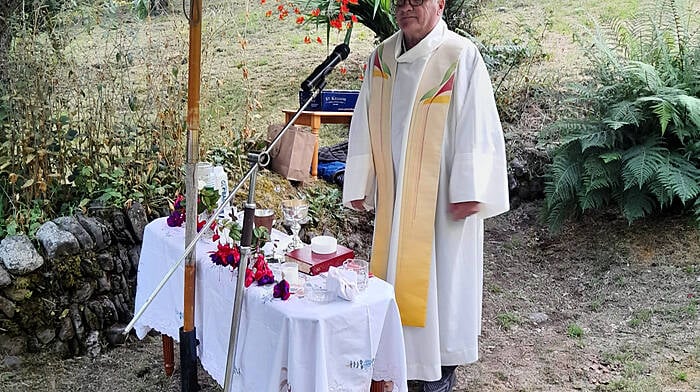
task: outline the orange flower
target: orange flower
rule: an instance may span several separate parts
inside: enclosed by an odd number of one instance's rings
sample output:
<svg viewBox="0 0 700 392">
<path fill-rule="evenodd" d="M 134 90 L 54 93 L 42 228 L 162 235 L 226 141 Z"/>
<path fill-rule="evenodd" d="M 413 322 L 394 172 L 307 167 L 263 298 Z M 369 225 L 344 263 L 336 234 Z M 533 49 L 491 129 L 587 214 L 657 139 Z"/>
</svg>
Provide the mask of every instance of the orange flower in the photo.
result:
<svg viewBox="0 0 700 392">
<path fill-rule="evenodd" d="M 349 5 L 350 4 L 357 5 L 359 4 L 359 1 L 357 0 L 348 0 Z"/>
<path fill-rule="evenodd" d="M 304 43 L 309 44 L 311 43 L 311 38 L 309 36 L 305 36 L 304 39 Z"/>
<path fill-rule="evenodd" d="M 298 18 L 297 16 L 296 22 L 297 24 L 301 24 L 304 23 L 304 19 L 305 20 L 303 16 L 299 16 Z"/>
<path fill-rule="evenodd" d="M 352 22 L 347 22 L 346 25 L 346 29 L 348 29 L 352 28 Z"/>
<path fill-rule="evenodd" d="M 345 67 L 340 67 L 339 70 L 342 75 L 345 75 L 347 72 L 347 68 Z"/>
<path fill-rule="evenodd" d="M 341 14 L 349 13 L 349 9 L 346 4 L 341 4 L 340 11 Z"/>
<path fill-rule="evenodd" d="M 270 10 L 268 10 L 265 14 L 266 17 L 270 17 L 272 15 L 272 11 Z"/>
<path fill-rule="evenodd" d="M 311 16 L 316 17 L 320 15 L 320 10 L 321 9 L 317 8 L 315 9 L 311 12 Z"/>
<path fill-rule="evenodd" d="M 322 39 L 318 36 L 317 35 L 316 41 L 320 44 L 324 43 L 323 42 Z"/>
<path fill-rule="evenodd" d="M 359 75 L 359 80 L 362 81 L 364 80 L 364 75 L 362 74 Z"/>
</svg>

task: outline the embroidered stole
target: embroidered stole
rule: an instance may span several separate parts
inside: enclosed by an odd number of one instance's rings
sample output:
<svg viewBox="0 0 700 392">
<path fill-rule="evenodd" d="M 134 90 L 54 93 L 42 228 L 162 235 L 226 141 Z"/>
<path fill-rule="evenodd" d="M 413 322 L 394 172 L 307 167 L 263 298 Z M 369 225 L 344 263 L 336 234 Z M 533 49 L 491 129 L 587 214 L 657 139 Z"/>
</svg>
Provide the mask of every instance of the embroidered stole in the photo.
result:
<svg viewBox="0 0 700 392">
<path fill-rule="evenodd" d="M 391 124 L 392 90 L 397 64 L 395 57 L 395 47 L 400 33 L 396 34 L 378 47 L 373 63 L 372 84 L 370 93 L 369 128 L 374 165 L 377 176 L 377 203 L 371 265 L 372 273 L 386 280 L 393 219 L 400 219 L 397 254 L 395 287 L 396 297 L 403 325 L 425 327 L 439 176 L 444 133 L 451 96 L 455 70 L 464 43 L 449 31 L 440 46 L 431 54 L 419 83 L 411 114 L 404 158 L 402 197 L 397 206 L 398 217 L 394 217 L 395 184 L 392 157 Z"/>
</svg>

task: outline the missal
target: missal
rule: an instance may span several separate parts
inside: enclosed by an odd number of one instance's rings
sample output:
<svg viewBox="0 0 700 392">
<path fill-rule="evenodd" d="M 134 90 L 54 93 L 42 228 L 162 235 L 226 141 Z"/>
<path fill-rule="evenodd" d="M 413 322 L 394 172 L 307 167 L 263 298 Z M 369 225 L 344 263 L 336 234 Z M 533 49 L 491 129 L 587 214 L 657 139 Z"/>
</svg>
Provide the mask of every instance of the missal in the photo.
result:
<svg viewBox="0 0 700 392">
<path fill-rule="evenodd" d="M 338 244 L 336 252 L 327 254 L 321 254 L 312 252 L 311 245 L 306 245 L 301 248 L 289 252 L 285 254 L 286 261 L 295 261 L 299 266 L 299 271 L 311 275 L 316 275 L 328 271 L 331 266 L 340 267 L 346 259 L 354 258 L 354 252 L 350 249 Z"/>
</svg>

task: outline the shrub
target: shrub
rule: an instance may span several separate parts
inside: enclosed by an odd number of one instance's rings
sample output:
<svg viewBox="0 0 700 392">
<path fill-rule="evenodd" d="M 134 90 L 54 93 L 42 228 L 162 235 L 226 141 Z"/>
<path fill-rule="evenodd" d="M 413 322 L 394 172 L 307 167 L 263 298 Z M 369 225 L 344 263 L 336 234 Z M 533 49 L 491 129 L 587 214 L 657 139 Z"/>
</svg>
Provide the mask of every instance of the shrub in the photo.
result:
<svg viewBox="0 0 700 392">
<path fill-rule="evenodd" d="M 617 207 L 629 222 L 677 206 L 694 212 L 700 217 L 700 98 L 700 47 L 688 32 L 687 22 L 689 17 L 675 1 L 667 1 L 646 14 L 648 19 L 626 23 L 612 23 L 608 35 L 597 26 L 584 43 L 590 50 L 587 54 L 590 65 L 588 81 L 575 87 L 571 101 L 582 113 L 581 118 L 566 118 L 555 123 L 549 131 L 558 135 L 546 184 L 544 218 L 551 228 L 557 229 L 568 219 L 589 210 Z"/>
</svg>

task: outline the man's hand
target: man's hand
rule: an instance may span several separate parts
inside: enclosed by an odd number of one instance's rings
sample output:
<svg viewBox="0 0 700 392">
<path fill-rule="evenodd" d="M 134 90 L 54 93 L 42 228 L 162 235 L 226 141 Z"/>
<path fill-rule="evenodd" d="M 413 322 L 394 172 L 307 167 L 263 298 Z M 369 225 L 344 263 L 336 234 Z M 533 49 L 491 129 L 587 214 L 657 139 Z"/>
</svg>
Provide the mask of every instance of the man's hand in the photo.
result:
<svg viewBox="0 0 700 392">
<path fill-rule="evenodd" d="M 472 215 L 478 212 L 480 208 L 480 203 L 475 201 L 469 201 L 467 202 L 451 203 L 448 207 L 448 212 L 454 220 L 460 220 Z"/>
<path fill-rule="evenodd" d="M 364 203 L 364 199 L 357 199 L 359 200 L 354 200 L 350 202 L 353 208 L 359 211 L 365 211 Z"/>
</svg>

